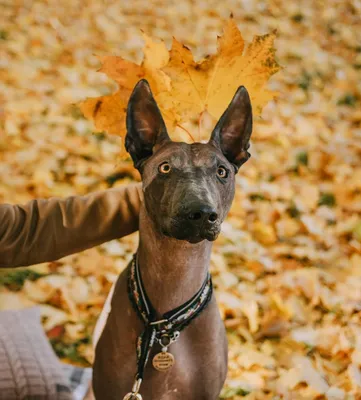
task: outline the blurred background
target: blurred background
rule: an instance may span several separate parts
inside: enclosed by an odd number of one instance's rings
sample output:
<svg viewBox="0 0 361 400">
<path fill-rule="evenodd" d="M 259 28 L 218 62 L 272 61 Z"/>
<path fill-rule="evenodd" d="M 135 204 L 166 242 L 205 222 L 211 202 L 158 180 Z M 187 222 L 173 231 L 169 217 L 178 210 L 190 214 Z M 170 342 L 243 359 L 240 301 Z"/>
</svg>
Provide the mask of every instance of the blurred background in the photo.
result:
<svg viewBox="0 0 361 400">
<path fill-rule="evenodd" d="M 305 0 L 301 2 L 248 0 L 190 0 L 116 1 L 96 0 L 32 1 L 2 0 L 0 6 L 0 202 L 23 203 L 35 197 L 68 196 L 125 184 L 140 178 L 130 162 L 119 158 L 120 138 L 95 131 L 93 125 L 85 119 L 76 104 L 81 99 L 112 93 L 117 86 L 103 74 L 96 72 L 100 65 L 96 55 L 118 55 L 137 63 L 141 63 L 143 42 L 140 29 L 154 38 L 163 39 L 170 49 L 172 35 L 191 49 L 197 60 L 216 51 L 216 40 L 231 13 L 246 41 L 277 28 L 276 58 L 283 69 L 271 78 L 268 87 L 279 92 L 278 98 L 268 104 L 255 120 L 250 159 L 237 176 L 237 192 L 230 214 L 214 247 L 211 266 L 218 299 L 229 337 L 229 373 L 222 399 L 361 399 L 361 39 L 361 2 L 357 0 Z M 86 366 L 92 364 L 91 333 L 111 285 L 128 262 L 137 246 L 137 234 L 55 262 L 0 273 L 0 309 L 20 308 L 35 304 L 41 305 L 45 330 L 58 356 L 66 362 Z"/>
</svg>

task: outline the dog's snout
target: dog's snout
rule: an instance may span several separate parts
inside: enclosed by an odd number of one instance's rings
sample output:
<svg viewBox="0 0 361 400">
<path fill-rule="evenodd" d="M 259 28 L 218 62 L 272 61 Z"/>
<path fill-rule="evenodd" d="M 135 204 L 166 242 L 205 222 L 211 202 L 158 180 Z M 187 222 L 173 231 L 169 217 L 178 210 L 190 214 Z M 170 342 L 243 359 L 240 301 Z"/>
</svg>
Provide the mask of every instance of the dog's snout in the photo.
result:
<svg viewBox="0 0 361 400">
<path fill-rule="evenodd" d="M 187 216 L 188 220 L 194 221 L 197 222 L 206 222 L 212 223 L 216 222 L 218 218 L 218 214 L 216 212 L 212 207 L 205 205 L 194 204 L 191 208 L 187 210 Z"/>
</svg>

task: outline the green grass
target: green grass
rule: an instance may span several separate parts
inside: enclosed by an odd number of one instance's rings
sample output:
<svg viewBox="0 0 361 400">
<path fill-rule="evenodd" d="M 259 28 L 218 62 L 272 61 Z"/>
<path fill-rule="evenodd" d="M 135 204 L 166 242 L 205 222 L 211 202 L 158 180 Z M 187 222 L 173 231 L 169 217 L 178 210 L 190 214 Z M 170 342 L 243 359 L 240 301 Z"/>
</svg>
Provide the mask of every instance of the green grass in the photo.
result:
<svg viewBox="0 0 361 400">
<path fill-rule="evenodd" d="M 0 286 L 5 286 L 12 290 L 16 291 L 21 289 L 24 284 L 25 280 L 31 280 L 33 281 L 45 275 L 40 273 L 39 273 L 28 268 L 12 269 L 10 271 L 7 269 L 0 269 Z"/>
</svg>

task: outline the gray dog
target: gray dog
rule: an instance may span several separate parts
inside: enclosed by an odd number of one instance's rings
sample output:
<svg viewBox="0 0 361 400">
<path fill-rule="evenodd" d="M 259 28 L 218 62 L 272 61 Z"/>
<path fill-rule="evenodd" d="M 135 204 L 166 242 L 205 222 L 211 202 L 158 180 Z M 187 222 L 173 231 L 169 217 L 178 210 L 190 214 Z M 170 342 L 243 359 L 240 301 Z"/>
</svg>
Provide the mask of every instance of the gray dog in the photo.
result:
<svg viewBox="0 0 361 400">
<path fill-rule="evenodd" d="M 211 281 L 208 273 L 212 244 L 220 232 L 221 224 L 229 211 L 235 192 L 235 175 L 240 167 L 251 155 L 247 152 L 252 131 L 252 108 L 247 90 L 240 86 L 228 107 L 217 124 L 208 143 L 195 143 L 189 144 L 170 141 L 165 124 L 147 81 L 141 80 L 135 87 L 128 103 L 126 147 L 142 177 L 144 198 L 140 214 L 140 239 L 136 257 L 119 277 L 110 294 L 98 330 L 93 380 L 93 388 L 96 399 L 115 399 L 173 400 L 217 400 L 225 380 L 227 371 L 227 340 L 225 331 L 211 287 Z M 179 312 L 186 323 L 172 331 L 169 322 L 174 317 L 167 317 L 169 311 L 181 307 Z M 154 314 L 145 315 L 143 300 L 151 305 Z M 141 363 L 145 371 L 135 377 Z M 139 276 L 138 289 L 137 282 L 133 282 Z"/>
</svg>

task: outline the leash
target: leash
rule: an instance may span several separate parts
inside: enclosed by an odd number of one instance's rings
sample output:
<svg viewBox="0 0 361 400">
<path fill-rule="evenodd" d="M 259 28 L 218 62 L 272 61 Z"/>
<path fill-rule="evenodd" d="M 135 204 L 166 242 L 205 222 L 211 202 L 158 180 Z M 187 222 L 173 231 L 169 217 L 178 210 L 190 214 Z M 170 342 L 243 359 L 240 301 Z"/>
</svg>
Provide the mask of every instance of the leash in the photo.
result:
<svg viewBox="0 0 361 400">
<path fill-rule="evenodd" d="M 132 262 L 129 269 L 128 282 L 128 296 L 138 316 L 144 323 L 144 330 L 137 339 L 136 345 L 137 363 L 137 371 L 134 384 L 131 392 L 126 395 L 122 400 L 142 400 L 139 390 L 144 376 L 144 371 L 148 361 L 150 353 L 155 342 L 159 343 L 161 347 L 161 352 L 155 355 L 152 362 L 155 369 L 162 371 L 166 371 L 174 365 L 174 356 L 168 352 L 168 347 L 178 339 L 182 330 L 205 309 L 211 299 L 213 290 L 211 277 L 208 271 L 206 278 L 198 292 L 190 299 L 180 306 L 163 314 L 160 320 L 156 319 L 157 314 L 146 293 L 142 280 L 139 267 L 137 254 L 134 254 Z"/>
</svg>

